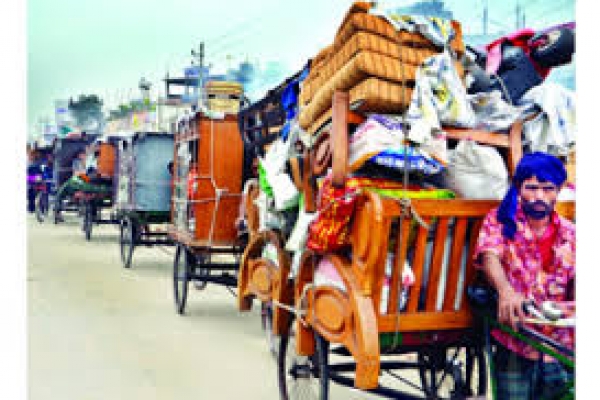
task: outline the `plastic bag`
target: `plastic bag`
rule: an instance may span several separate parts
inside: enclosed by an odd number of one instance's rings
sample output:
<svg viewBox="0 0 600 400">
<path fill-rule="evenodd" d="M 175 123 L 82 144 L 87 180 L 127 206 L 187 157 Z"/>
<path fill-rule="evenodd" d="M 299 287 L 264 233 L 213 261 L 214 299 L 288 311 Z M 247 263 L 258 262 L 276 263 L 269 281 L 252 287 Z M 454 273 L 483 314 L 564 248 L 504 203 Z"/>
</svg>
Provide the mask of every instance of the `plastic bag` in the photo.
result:
<svg viewBox="0 0 600 400">
<path fill-rule="evenodd" d="M 317 217 L 317 213 L 307 213 L 304 209 L 304 200 L 301 194 L 299 202 L 299 210 L 297 219 L 294 227 L 285 246 L 285 249 L 290 252 L 299 252 L 303 250 L 306 244 L 309 226 L 313 220 Z"/>
<path fill-rule="evenodd" d="M 455 150 L 451 152 L 450 159 L 445 180 L 447 187 L 457 193 L 460 197 L 476 199 L 502 199 L 508 190 L 509 184 L 508 173 L 505 165 L 499 153 L 495 148 L 481 145 L 471 140 L 464 140 L 459 142 Z"/>
<path fill-rule="evenodd" d="M 258 196 L 254 201 L 254 203 L 257 207 L 259 212 L 259 231 L 267 229 L 281 229 L 283 226 L 283 222 L 281 216 L 274 212 L 273 207 L 273 198 L 267 197 L 265 193 L 261 191 Z"/>
<path fill-rule="evenodd" d="M 289 209 L 298 205 L 299 192 L 289 175 L 285 173 L 281 173 L 273 175 L 266 174 L 273 189 L 273 193 L 275 202 L 275 210 L 281 211 Z"/>
</svg>

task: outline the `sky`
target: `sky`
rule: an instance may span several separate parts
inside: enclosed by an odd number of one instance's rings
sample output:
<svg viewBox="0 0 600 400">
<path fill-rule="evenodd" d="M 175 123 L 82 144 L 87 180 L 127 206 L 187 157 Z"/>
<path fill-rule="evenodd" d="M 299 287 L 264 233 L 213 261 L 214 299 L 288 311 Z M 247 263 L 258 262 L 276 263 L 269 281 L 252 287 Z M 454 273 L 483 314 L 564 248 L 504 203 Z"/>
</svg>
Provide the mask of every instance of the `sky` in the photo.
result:
<svg viewBox="0 0 600 400">
<path fill-rule="evenodd" d="M 246 59 L 265 65 L 269 63 L 276 66 L 282 80 L 296 72 L 323 47 L 330 44 L 352 0 L 304 0 L 299 2 L 287 0 L 227 0 L 213 1 L 189 0 L 28 0 L 27 5 L 26 31 L 27 49 L 27 127 L 30 132 L 40 118 L 54 118 L 54 100 L 76 97 L 80 94 L 98 94 L 109 108 L 140 95 L 137 86 L 141 76 L 153 82 L 153 96 L 164 90 L 163 80 L 167 72 L 172 76 L 181 74 L 183 68 L 190 65 L 190 51 L 204 41 L 207 61 L 218 71 Z M 513 30 L 515 25 L 515 8 L 520 1 L 529 25 L 536 28 L 574 19 L 574 1 L 570 0 L 488 1 L 489 32 Z M 464 33 L 480 33 L 482 29 L 481 16 L 485 0 L 447 0 L 445 4 L 462 24 Z M 410 5 L 415 1 L 388 0 L 379 2 L 389 7 Z"/>
</svg>

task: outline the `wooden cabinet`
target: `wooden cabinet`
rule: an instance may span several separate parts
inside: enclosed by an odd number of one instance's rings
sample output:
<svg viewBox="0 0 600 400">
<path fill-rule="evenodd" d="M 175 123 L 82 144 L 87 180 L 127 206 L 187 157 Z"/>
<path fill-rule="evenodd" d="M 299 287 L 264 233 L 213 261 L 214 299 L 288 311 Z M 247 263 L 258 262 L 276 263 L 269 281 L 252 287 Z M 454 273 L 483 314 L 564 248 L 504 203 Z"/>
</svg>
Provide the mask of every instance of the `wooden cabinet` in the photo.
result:
<svg viewBox="0 0 600 400">
<path fill-rule="evenodd" d="M 243 159 L 243 147 L 236 116 L 227 116 L 223 119 L 212 119 L 198 112 L 194 117 L 180 124 L 176 135 L 175 156 L 175 170 L 174 183 L 177 188 L 174 192 L 173 222 L 177 233 L 194 241 L 194 245 L 203 246 L 231 245 L 237 239 L 237 231 L 235 224 L 241 199 Z"/>
</svg>

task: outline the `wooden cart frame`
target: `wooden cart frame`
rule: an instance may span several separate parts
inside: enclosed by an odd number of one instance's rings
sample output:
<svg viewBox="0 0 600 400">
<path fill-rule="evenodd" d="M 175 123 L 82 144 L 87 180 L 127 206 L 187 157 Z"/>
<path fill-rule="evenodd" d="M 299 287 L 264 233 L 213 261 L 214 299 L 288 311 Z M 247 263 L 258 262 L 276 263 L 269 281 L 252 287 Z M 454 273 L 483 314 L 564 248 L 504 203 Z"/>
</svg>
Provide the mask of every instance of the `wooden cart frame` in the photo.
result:
<svg viewBox="0 0 600 400">
<path fill-rule="evenodd" d="M 307 250 L 303 256 L 299 272 L 294 281 L 289 280 L 289 257 L 282 249 L 274 232 L 260 232 L 252 238 L 242 259 L 238 303 L 240 310 L 248 310 L 254 297 L 278 306 L 273 311 L 273 333 L 282 336 L 279 358 L 280 387 L 282 398 L 288 398 L 285 383 L 291 373 L 301 377 L 308 369 L 319 379 L 322 389 L 328 387 L 328 378 L 362 389 L 375 390 L 386 396 L 411 396 L 407 393 L 379 387 L 378 379 L 381 369 L 416 368 L 421 378 L 422 390 L 426 396 L 435 396 L 439 388 L 429 377 L 441 372 L 452 377 L 457 396 L 486 392 L 484 379 L 473 380 L 473 365 L 485 372 L 482 346 L 473 327 L 470 309 L 464 298 L 464 284 L 472 277 L 473 267 L 469 257 L 482 219 L 499 202 L 470 200 L 413 200 L 408 208 L 397 201 L 369 194 L 360 199 L 354 221 L 352 237 L 353 260 L 338 254 L 326 254 L 344 281 L 346 292 L 330 287 L 312 287 L 315 255 Z M 307 211 L 314 211 L 314 177 L 331 165 L 333 173 L 332 181 L 335 186 L 342 186 L 347 176 L 348 130 L 351 124 L 359 124 L 365 120 L 364 116 L 351 111 L 347 93 L 335 92 L 333 100 L 333 115 L 327 138 L 306 153 L 303 186 Z M 404 242 L 395 249 L 398 259 L 404 260 L 411 249 L 417 282 L 421 282 L 423 271 L 427 268 L 429 281 L 422 294 L 418 288 L 410 292 L 407 311 L 398 312 L 393 306 L 398 300 L 398 264 L 394 270 L 388 304 L 391 312 L 381 316 L 374 305 L 380 302 L 383 276 L 381 250 L 389 244 L 391 220 L 403 220 Z M 498 148 L 504 156 L 511 177 L 522 154 L 521 136 L 522 122 L 515 122 L 507 135 L 467 129 L 446 128 L 449 140 L 456 141 L 467 138 Z M 353 355 L 354 363 L 341 365 L 341 371 L 355 371 L 355 379 L 349 379 L 327 363 L 328 342 L 342 344 L 343 352 Z M 389 342 L 392 336 L 395 353 L 416 352 L 418 360 L 414 363 L 392 361 L 381 364 L 380 333 Z M 435 232 L 419 227 L 415 244 L 407 245 L 409 223 L 415 213 L 426 221 L 436 221 Z M 297 354 L 310 363 L 295 369 L 285 364 L 287 347 L 291 339 L 295 340 Z M 278 265 L 260 257 L 260 250 L 268 242 L 280 249 Z M 436 290 L 441 274 L 443 256 L 447 258 L 445 267 L 450 273 L 446 282 L 446 298 L 438 299 Z M 425 267 L 428 235 L 440 242 L 446 238 L 449 228 L 456 231 L 450 244 L 434 246 Z M 467 370 L 458 369 L 453 365 L 455 358 L 447 359 L 446 354 L 451 348 L 460 349 L 468 365 Z M 441 311 L 435 305 L 440 301 L 444 302 Z M 459 288 L 457 270 L 462 272 Z M 301 316 L 290 326 L 293 316 Z M 398 335 L 404 336 L 404 341 L 398 339 Z"/>
<path fill-rule="evenodd" d="M 239 262 L 245 243 L 239 236 L 235 224 L 241 198 L 241 189 L 243 162 L 243 147 L 236 116 L 226 115 L 223 119 L 215 120 L 199 112 L 187 120 L 179 124 L 175 137 L 173 188 L 171 214 L 171 223 L 168 228 L 168 235 L 177 246 L 173 266 L 173 280 L 176 311 L 180 314 L 184 314 L 187 302 L 189 282 L 194 281 L 197 289 L 202 289 L 209 283 L 222 285 L 228 288 L 236 287 Z M 195 175 L 190 175 L 190 171 L 194 171 Z"/>
<path fill-rule="evenodd" d="M 140 246 L 150 247 L 159 246 L 174 246 L 173 242 L 169 236 L 166 228 L 170 220 L 170 210 L 161 210 L 157 208 L 141 207 L 136 198 L 137 185 L 143 184 L 144 188 L 156 190 L 172 186 L 170 180 L 160 180 L 153 177 L 150 181 L 148 177 L 140 177 L 141 181 L 134 180 L 137 175 L 136 167 L 143 157 L 135 154 L 134 150 L 138 144 L 138 140 L 145 140 L 149 137 L 157 141 L 171 136 L 163 132 L 137 132 L 127 139 L 127 145 L 120 143 L 116 166 L 115 181 L 115 200 L 116 206 L 115 219 L 119 225 L 119 244 L 121 261 L 124 268 L 132 268 L 134 249 Z M 167 163 L 165 162 L 163 173 L 167 173 Z M 156 163 L 158 160 L 145 160 L 149 163 Z M 171 154 L 169 149 L 168 155 L 170 159 Z"/>
<path fill-rule="evenodd" d="M 119 220 L 115 216 L 112 210 L 113 205 L 112 192 L 106 193 L 95 193 L 82 191 L 79 195 L 81 207 L 83 208 L 82 227 L 86 240 L 90 242 L 92 234 L 93 225 L 111 225 L 118 224 Z M 103 217 L 103 209 L 108 209 L 110 212 L 109 218 Z"/>
<path fill-rule="evenodd" d="M 121 261 L 124 268 L 131 268 L 134 250 L 139 246 L 151 247 L 158 246 L 174 246 L 173 242 L 169 237 L 165 228 L 171 218 L 169 212 L 122 210 L 117 213 L 116 219 L 119 224 L 119 240 Z"/>
</svg>

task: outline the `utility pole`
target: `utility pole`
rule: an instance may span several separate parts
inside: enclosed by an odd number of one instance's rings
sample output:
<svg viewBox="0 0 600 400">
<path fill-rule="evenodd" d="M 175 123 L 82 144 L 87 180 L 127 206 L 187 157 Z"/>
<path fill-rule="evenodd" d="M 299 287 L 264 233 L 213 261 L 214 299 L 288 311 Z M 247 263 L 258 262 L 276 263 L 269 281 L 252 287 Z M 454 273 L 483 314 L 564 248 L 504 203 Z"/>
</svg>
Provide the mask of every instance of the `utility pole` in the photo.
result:
<svg viewBox="0 0 600 400">
<path fill-rule="evenodd" d="M 516 5 L 516 28 L 517 30 L 521 28 L 521 8 L 518 0 L 517 0 Z"/>
<path fill-rule="evenodd" d="M 488 32 L 488 1 L 486 0 L 484 0 L 483 19 L 483 34 L 487 36 Z"/>
<path fill-rule="evenodd" d="M 198 58 L 199 71 L 198 78 L 198 109 L 203 105 L 203 93 L 202 89 L 203 81 L 204 57 L 204 42 L 200 42 L 198 52 L 193 49 L 191 51 L 191 55 Z"/>
</svg>

